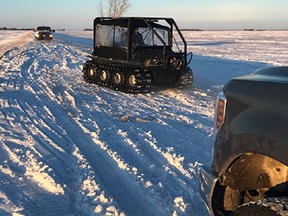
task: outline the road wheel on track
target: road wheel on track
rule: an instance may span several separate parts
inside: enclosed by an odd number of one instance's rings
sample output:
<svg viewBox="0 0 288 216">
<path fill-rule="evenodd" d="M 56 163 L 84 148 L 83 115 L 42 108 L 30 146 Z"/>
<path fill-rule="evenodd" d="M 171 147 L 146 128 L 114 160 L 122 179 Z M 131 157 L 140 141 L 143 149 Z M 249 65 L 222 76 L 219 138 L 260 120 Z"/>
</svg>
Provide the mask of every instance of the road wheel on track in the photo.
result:
<svg viewBox="0 0 288 216">
<path fill-rule="evenodd" d="M 111 78 L 111 74 L 108 70 L 102 69 L 102 71 L 101 69 L 99 73 L 99 77 L 101 84 L 102 84 L 106 85 L 110 83 Z"/>
<path fill-rule="evenodd" d="M 288 216 L 288 198 L 286 197 L 276 198 L 278 197 L 273 197 L 271 198 L 267 198 L 263 200 L 260 200 L 256 202 L 252 202 L 244 204 L 238 207 L 231 215 L 232 216 Z"/>
<path fill-rule="evenodd" d="M 125 74 L 123 72 L 115 71 L 117 72 L 113 72 L 112 77 L 112 82 L 114 85 L 117 91 L 118 90 L 120 89 L 118 88 L 122 88 L 124 83 L 125 83 Z"/>
<path fill-rule="evenodd" d="M 127 89 L 127 91 L 131 93 L 135 93 L 139 91 L 136 90 L 141 88 L 139 81 L 140 82 L 143 80 L 140 80 L 140 74 L 138 73 L 129 73 L 127 77 L 126 83 Z"/>
<path fill-rule="evenodd" d="M 97 68 L 93 65 L 91 61 L 88 61 L 84 63 L 83 70 L 83 77 L 86 82 L 91 83 L 95 83 L 97 79 Z"/>
<path fill-rule="evenodd" d="M 130 87 L 134 88 L 133 87 L 137 86 L 137 79 L 136 74 L 129 74 L 127 79 L 127 83 Z"/>
</svg>

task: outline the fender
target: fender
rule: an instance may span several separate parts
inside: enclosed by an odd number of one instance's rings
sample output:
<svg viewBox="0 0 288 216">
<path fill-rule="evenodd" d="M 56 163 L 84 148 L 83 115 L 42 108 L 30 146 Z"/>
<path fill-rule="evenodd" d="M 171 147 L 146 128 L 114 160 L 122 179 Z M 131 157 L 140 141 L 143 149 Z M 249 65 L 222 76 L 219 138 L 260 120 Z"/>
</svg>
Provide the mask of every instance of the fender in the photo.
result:
<svg viewBox="0 0 288 216">
<path fill-rule="evenodd" d="M 250 110 L 250 109 L 240 114 L 231 121 L 229 130 L 231 134 L 234 138 L 233 145 L 233 150 L 235 153 L 248 152 L 254 152 L 261 153 L 268 156 L 270 155 L 273 158 L 277 158 L 281 162 L 288 165 L 288 159 L 287 155 L 288 145 L 288 117 L 282 112 L 276 112 L 270 109 L 262 110 Z M 283 152 L 278 150 L 283 148 Z M 247 141 L 246 142 L 245 137 L 247 137 Z"/>
<path fill-rule="evenodd" d="M 257 153 L 265 155 L 278 160 L 280 162 L 288 166 L 288 159 L 287 155 L 288 149 L 288 118 L 278 113 L 270 111 L 253 111 L 248 111 L 240 114 L 231 121 L 229 125 L 229 134 L 222 135 L 218 135 L 214 147 L 214 157 L 215 161 L 213 165 L 214 168 L 217 173 L 222 174 L 227 170 L 229 166 L 236 158 L 245 153 Z M 219 134 L 223 132 L 222 128 L 219 132 Z"/>
<path fill-rule="evenodd" d="M 236 158 L 245 153 L 249 152 L 262 154 L 276 159 L 282 163 L 288 165 L 288 159 L 287 155 L 288 149 L 288 100 L 288 90 L 287 85 L 276 83 L 247 81 L 239 80 L 232 80 L 225 86 L 224 91 L 227 98 L 226 116 L 225 121 L 217 135 L 214 146 L 214 162 L 212 166 L 213 171 L 219 174 L 224 173 L 229 166 Z"/>
</svg>

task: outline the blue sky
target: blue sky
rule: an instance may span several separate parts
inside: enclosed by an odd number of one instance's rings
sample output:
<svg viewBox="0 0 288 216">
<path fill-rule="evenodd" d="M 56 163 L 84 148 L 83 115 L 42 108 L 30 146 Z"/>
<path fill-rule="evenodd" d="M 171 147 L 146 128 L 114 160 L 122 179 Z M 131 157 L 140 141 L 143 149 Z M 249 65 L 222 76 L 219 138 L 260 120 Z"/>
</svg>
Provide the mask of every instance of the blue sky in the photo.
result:
<svg viewBox="0 0 288 216">
<path fill-rule="evenodd" d="M 150 16 L 173 17 L 181 28 L 219 29 L 241 29 L 245 28 L 284 29 L 288 29 L 288 0 L 130 0 L 131 5 L 129 11 L 124 15 L 131 16 Z M 97 7 L 99 0 L 1 0 L 0 27 L 35 27 L 39 25 L 50 25 L 53 29 L 62 28 L 79 30 L 85 28 L 91 28 L 93 19 L 98 15 Z M 104 3 L 109 0 L 102 0 Z"/>
</svg>

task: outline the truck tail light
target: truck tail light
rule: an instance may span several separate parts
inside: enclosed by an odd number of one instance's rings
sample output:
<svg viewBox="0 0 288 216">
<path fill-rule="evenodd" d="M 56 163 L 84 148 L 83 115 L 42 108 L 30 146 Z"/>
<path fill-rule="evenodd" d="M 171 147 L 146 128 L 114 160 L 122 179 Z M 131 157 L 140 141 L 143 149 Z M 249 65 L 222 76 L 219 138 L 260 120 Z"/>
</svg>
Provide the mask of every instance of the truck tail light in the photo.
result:
<svg viewBox="0 0 288 216">
<path fill-rule="evenodd" d="M 221 91 L 218 96 L 217 98 L 215 110 L 215 129 L 218 130 L 219 130 L 223 123 L 225 119 L 226 105 L 226 101 L 227 101 L 225 96 Z"/>
</svg>

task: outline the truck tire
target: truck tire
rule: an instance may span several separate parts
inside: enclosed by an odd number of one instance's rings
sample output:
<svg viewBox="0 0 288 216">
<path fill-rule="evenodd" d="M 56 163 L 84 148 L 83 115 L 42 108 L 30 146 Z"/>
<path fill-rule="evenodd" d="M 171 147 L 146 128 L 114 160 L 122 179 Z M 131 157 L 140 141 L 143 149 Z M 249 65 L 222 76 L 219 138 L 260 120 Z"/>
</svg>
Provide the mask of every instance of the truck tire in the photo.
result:
<svg viewBox="0 0 288 216">
<path fill-rule="evenodd" d="M 260 200 L 256 202 L 250 202 L 242 205 L 237 208 L 231 215 L 232 216 L 288 216 L 288 198 L 286 197 L 270 197 L 272 198 L 267 198 L 263 200 Z"/>
</svg>

